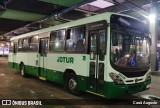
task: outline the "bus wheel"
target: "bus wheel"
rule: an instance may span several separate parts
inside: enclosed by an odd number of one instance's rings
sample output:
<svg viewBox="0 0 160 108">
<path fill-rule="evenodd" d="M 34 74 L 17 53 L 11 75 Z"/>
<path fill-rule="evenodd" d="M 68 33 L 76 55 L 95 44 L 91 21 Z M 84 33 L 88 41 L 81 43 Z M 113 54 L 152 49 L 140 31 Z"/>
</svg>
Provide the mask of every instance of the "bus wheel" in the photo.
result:
<svg viewBox="0 0 160 108">
<path fill-rule="evenodd" d="M 26 77 L 25 70 L 24 69 L 24 65 L 22 63 L 20 66 L 20 73 L 22 77 Z"/>
<path fill-rule="evenodd" d="M 72 73 L 69 74 L 65 77 L 67 77 L 66 80 L 66 85 L 65 85 L 68 92 L 69 92 L 74 95 L 78 95 L 79 93 L 78 88 L 78 84 L 76 79 L 76 75 Z"/>
</svg>

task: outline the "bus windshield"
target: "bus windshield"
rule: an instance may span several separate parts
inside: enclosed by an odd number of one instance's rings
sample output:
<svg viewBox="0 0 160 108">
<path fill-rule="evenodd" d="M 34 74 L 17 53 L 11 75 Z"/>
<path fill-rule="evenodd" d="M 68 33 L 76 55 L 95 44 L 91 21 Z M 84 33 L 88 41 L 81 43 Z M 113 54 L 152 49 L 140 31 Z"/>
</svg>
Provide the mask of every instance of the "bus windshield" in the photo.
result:
<svg viewBox="0 0 160 108">
<path fill-rule="evenodd" d="M 111 64 L 117 69 L 115 70 L 119 69 L 118 71 L 122 71 L 120 69 L 121 69 L 126 72 L 130 70 L 130 71 L 135 72 L 133 71 L 147 70 L 149 69 L 150 59 L 150 41 L 149 32 L 148 35 L 146 31 L 146 27 L 145 23 L 135 19 L 117 15 L 112 15 L 111 20 L 111 55 L 110 53 L 111 60 Z"/>
</svg>

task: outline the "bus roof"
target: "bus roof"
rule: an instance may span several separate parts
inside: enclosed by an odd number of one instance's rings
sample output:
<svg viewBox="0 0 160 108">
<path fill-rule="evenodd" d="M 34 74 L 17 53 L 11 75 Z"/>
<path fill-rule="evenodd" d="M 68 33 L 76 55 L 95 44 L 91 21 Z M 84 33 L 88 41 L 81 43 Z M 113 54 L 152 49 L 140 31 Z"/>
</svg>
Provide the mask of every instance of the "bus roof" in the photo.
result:
<svg viewBox="0 0 160 108">
<path fill-rule="evenodd" d="M 31 32 L 27 33 L 14 37 L 13 37 L 9 40 L 13 41 L 11 40 L 16 40 L 18 39 L 27 37 L 43 33 L 48 32 L 50 32 L 56 30 L 68 28 L 74 26 L 82 25 L 85 24 L 94 22 L 102 20 L 105 20 L 110 21 L 110 17 L 113 13 L 114 14 L 125 16 L 131 17 L 131 16 L 120 14 L 109 12 L 105 13 L 104 13 L 88 17 L 84 18 L 69 22 L 58 25 L 53 26 L 46 28 Z M 135 19 L 136 18 L 132 17 L 133 18 Z"/>
</svg>

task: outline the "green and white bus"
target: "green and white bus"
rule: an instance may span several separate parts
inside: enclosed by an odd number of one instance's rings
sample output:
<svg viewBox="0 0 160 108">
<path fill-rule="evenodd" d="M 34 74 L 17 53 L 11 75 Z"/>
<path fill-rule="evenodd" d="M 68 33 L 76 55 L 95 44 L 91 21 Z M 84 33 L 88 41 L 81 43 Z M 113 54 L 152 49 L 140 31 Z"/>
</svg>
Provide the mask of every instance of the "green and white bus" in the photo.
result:
<svg viewBox="0 0 160 108">
<path fill-rule="evenodd" d="M 53 81 L 64 85 L 65 89 L 66 89 L 72 94 L 76 94 L 80 91 L 84 91 L 108 98 L 114 98 L 147 90 L 150 88 L 151 81 L 150 70 L 150 36 L 145 23 L 133 17 L 114 13 L 105 13 L 101 14 L 66 23 L 43 29 L 24 34 L 14 37 L 10 39 L 11 43 L 10 47 L 9 60 L 9 66 L 18 70 L 19 70 L 22 76 L 26 76 L 28 74 L 33 75 L 39 77 L 39 79 Z"/>
</svg>

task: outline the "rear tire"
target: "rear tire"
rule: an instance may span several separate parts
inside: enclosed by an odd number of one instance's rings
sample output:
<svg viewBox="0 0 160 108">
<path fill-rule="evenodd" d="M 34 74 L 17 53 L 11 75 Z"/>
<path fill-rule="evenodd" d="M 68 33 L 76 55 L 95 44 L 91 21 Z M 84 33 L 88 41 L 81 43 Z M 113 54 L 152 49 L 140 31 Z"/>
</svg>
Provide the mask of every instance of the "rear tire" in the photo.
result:
<svg viewBox="0 0 160 108">
<path fill-rule="evenodd" d="M 76 77 L 76 75 L 72 73 L 71 73 L 67 75 L 66 74 L 65 81 L 65 89 L 70 93 L 74 95 L 78 95 L 79 93 L 78 87 L 78 83 Z"/>
<path fill-rule="evenodd" d="M 22 77 L 26 77 L 25 68 L 25 67 L 22 63 L 20 66 L 20 73 Z"/>
</svg>

